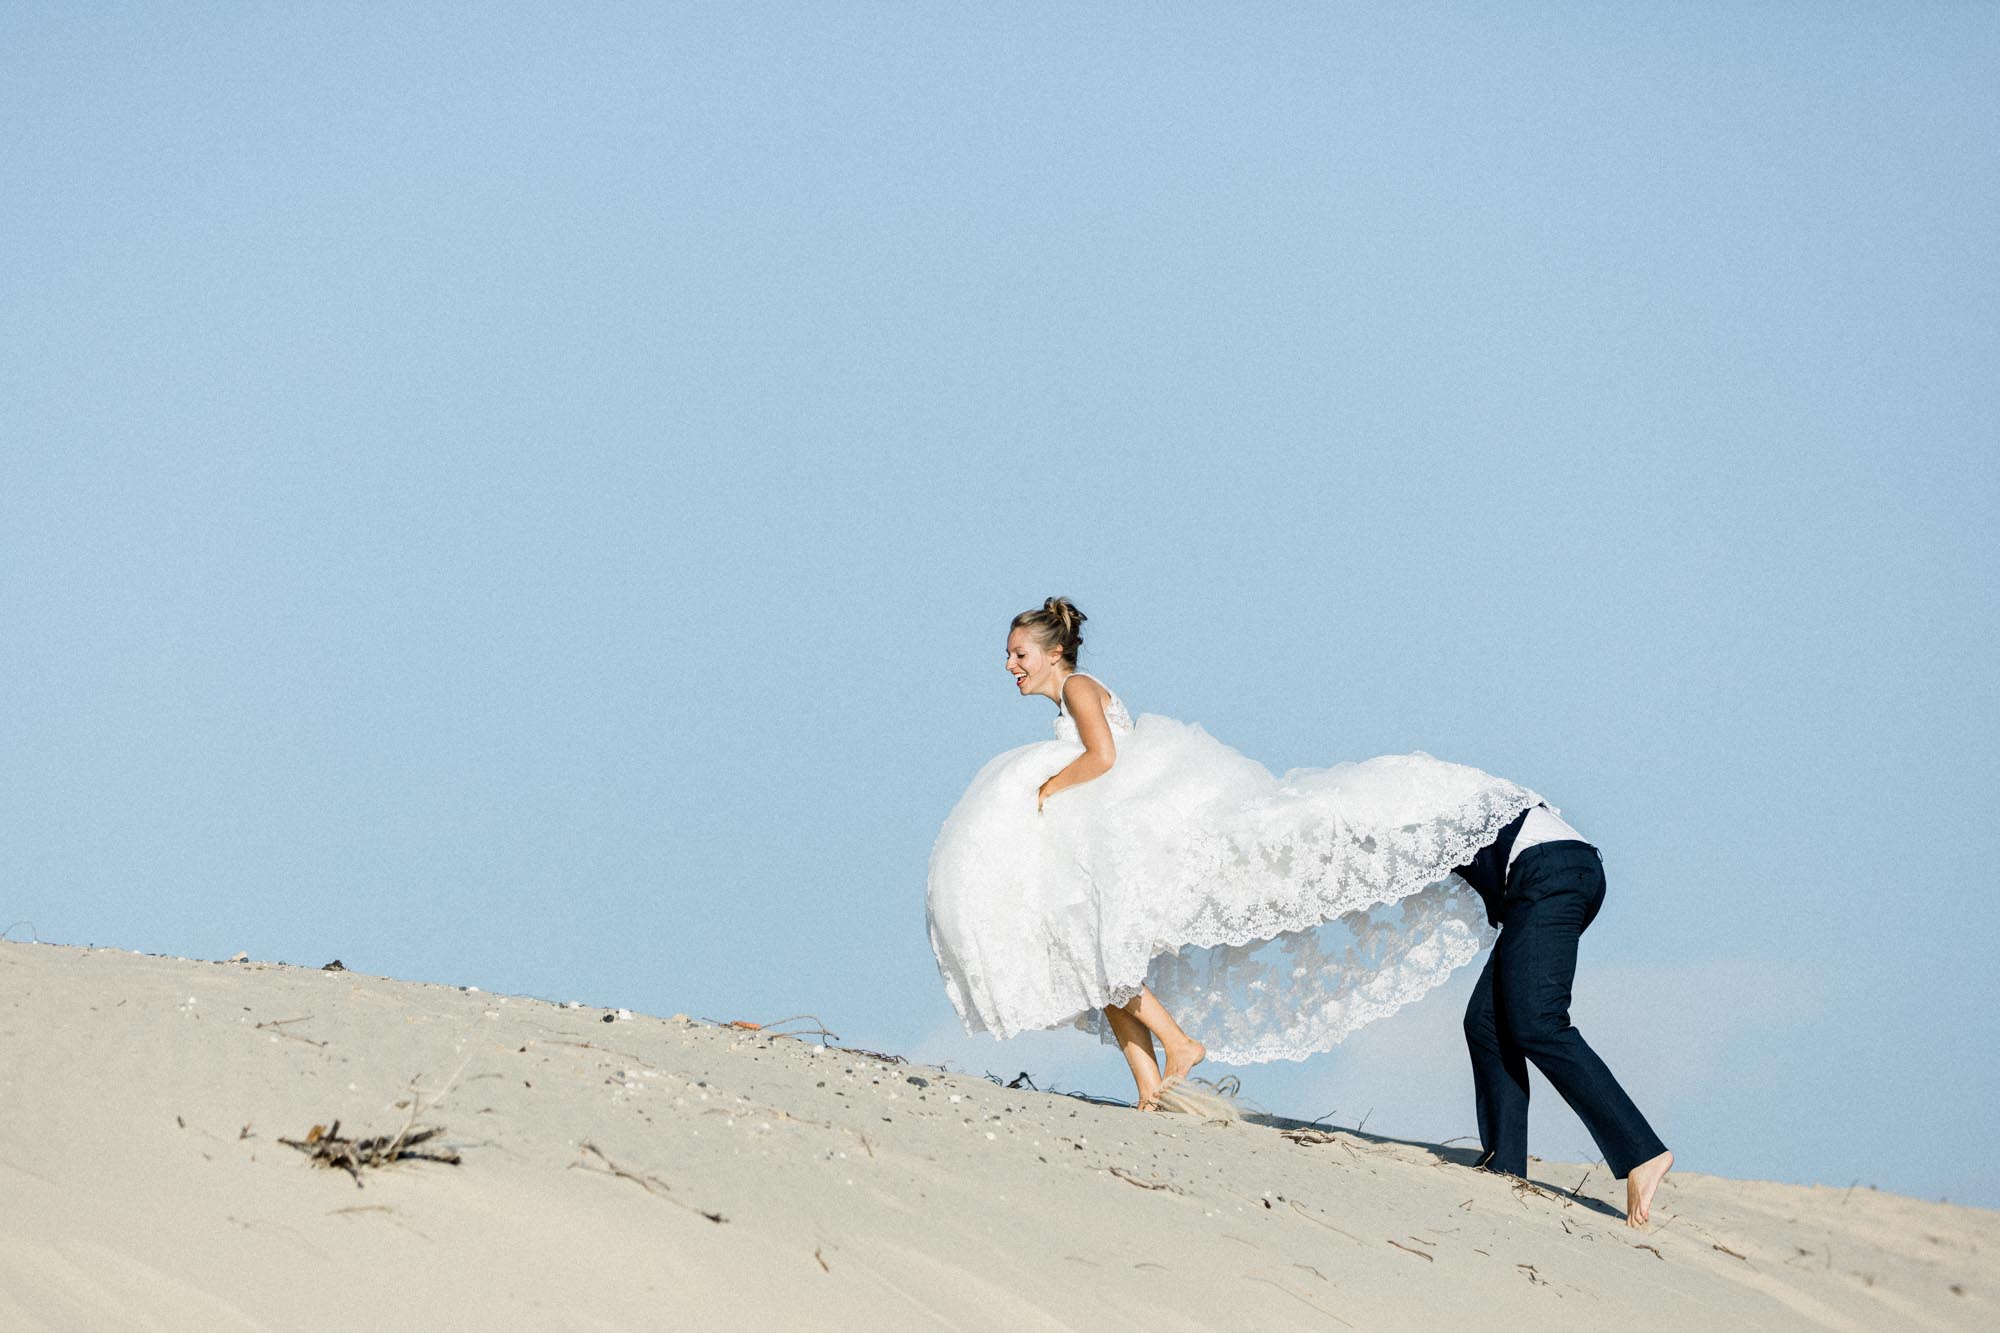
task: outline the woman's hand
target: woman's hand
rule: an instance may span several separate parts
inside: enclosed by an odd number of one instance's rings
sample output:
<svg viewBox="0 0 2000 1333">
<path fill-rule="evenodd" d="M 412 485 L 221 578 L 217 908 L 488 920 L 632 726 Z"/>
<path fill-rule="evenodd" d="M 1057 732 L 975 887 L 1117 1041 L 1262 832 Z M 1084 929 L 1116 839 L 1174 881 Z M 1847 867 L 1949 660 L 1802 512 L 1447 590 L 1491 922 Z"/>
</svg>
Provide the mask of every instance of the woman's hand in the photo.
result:
<svg viewBox="0 0 2000 1333">
<path fill-rule="evenodd" d="M 1104 704 L 1105 696 L 1101 685 L 1088 677 L 1079 686 L 1073 673 L 1063 681 L 1063 703 L 1075 721 L 1084 752 L 1041 785 L 1037 793 L 1037 813 L 1043 813 L 1047 799 L 1068 787 L 1091 781 L 1109 771 L 1115 762 L 1116 750 Z"/>
</svg>

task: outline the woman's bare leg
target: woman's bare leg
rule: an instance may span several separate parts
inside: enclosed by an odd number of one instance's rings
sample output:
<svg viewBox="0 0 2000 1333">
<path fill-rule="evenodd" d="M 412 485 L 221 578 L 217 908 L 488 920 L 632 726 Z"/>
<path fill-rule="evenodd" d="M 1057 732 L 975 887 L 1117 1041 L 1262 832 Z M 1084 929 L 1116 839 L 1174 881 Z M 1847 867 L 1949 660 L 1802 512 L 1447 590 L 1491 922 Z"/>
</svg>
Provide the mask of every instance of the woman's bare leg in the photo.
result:
<svg viewBox="0 0 2000 1333">
<path fill-rule="evenodd" d="M 1205 1057 L 1206 1047 L 1184 1032 L 1150 989 L 1142 985 L 1139 995 L 1127 1003 L 1125 1010 L 1159 1040 L 1165 1055 L 1165 1079 L 1169 1081 L 1186 1077 Z"/>
<path fill-rule="evenodd" d="M 1104 1012 L 1129 1066 L 1138 1089 L 1137 1103 L 1140 1110 L 1151 1110 L 1161 1084 L 1161 1075 L 1154 1048 L 1152 1032 L 1136 1018 L 1121 1006 L 1106 1006 Z"/>
</svg>

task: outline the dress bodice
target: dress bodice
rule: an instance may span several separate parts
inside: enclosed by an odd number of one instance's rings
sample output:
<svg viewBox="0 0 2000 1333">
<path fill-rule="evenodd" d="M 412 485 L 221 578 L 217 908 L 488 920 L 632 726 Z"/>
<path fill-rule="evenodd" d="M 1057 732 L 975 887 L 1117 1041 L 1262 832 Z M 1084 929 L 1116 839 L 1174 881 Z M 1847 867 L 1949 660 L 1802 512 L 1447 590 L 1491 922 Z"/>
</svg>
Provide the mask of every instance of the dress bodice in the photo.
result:
<svg viewBox="0 0 2000 1333">
<path fill-rule="evenodd" d="M 1114 736 L 1126 735 L 1133 730 L 1133 723 L 1126 707 L 1114 692 L 1098 678 L 1081 672 L 1072 672 L 1071 676 L 1082 676 L 1097 682 L 1106 694 L 1105 710 L 1107 721 Z M 1059 696 L 1058 701 L 1059 712 L 1054 724 L 1056 739 L 1079 743 L 1080 738 L 1075 721 Z"/>
</svg>

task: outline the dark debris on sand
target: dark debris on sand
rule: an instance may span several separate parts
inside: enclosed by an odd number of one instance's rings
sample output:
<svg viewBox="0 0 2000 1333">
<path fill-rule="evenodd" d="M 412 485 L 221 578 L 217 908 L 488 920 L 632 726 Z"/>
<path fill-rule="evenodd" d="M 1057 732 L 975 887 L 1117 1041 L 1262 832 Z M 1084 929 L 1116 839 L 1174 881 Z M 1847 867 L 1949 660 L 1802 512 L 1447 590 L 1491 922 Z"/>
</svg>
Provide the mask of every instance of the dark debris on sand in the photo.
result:
<svg viewBox="0 0 2000 1333">
<path fill-rule="evenodd" d="M 407 1127 L 398 1133 L 355 1140 L 339 1135 L 340 1122 L 336 1119 L 330 1126 L 315 1125 L 303 1140 L 279 1138 L 279 1142 L 304 1153 L 318 1166 L 348 1171 L 358 1187 L 363 1185 L 360 1173 L 363 1168 L 379 1168 L 398 1161 L 420 1160 L 460 1165 L 460 1154 L 447 1148 L 418 1149 L 444 1132 L 441 1127 L 418 1129 Z"/>
</svg>

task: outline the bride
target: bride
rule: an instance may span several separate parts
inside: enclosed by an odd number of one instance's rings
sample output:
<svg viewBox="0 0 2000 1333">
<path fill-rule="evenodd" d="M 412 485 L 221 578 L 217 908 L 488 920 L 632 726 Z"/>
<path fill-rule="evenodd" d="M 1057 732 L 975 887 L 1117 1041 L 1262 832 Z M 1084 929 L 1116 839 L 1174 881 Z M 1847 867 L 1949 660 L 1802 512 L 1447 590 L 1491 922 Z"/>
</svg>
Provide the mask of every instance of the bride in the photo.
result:
<svg viewBox="0 0 2000 1333">
<path fill-rule="evenodd" d="M 1075 1025 L 1117 1043 L 1130 1066 L 1142 1109 L 1153 1109 L 1205 1057 L 1233 1064 L 1305 1058 L 1423 995 L 1492 940 L 1478 894 L 1451 873 L 1541 798 L 1518 785 L 1419 753 L 1276 775 L 1192 725 L 1149 713 L 1134 720 L 1109 686 L 1078 669 L 1084 613 L 1060 596 L 1012 620 L 1005 659 L 1019 693 L 1056 703 L 1055 738 L 1006 751 L 983 766 L 944 823 L 931 854 L 926 902 L 930 937 L 948 994 L 969 1031 L 1007 1037 L 1019 1031 Z"/>
</svg>

